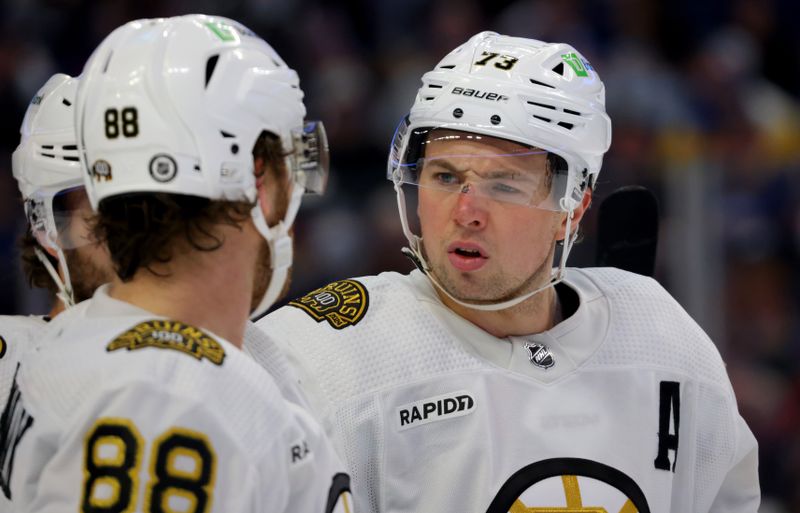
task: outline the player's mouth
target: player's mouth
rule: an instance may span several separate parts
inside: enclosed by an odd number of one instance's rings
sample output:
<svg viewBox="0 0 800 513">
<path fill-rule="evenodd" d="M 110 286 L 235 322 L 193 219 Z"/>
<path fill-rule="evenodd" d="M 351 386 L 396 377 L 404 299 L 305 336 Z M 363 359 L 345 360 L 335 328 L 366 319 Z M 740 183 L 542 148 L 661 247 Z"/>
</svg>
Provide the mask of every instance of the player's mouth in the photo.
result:
<svg viewBox="0 0 800 513">
<path fill-rule="evenodd" d="M 489 257 L 484 249 L 479 245 L 474 243 L 457 241 L 451 244 L 447 247 L 448 258 L 452 265 L 458 270 L 464 272 L 468 272 L 478 270 L 484 266 Z"/>
</svg>

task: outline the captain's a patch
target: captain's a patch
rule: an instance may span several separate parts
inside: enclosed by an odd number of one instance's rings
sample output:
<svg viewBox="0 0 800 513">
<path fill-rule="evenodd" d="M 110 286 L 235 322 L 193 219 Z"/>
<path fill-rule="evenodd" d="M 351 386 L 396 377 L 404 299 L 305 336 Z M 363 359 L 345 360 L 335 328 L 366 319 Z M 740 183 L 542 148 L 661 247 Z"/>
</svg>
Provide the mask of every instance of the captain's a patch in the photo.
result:
<svg viewBox="0 0 800 513">
<path fill-rule="evenodd" d="M 139 324 L 115 338 L 105 349 L 109 352 L 122 349 L 130 351 L 149 347 L 176 350 L 191 356 L 199 360 L 206 359 L 216 365 L 222 365 L 225 358 L 225 351 L 220 343 L 198 328 L 175 321 L 167 320 L 150 320 Z"/>
<path fill-rule="evenodd" d="M 366 287 L 358 281 L 349 279 L 334 282 L 313 291 L 298 299 L 291 301 L 288 305 L 299 308 L 308 314 L 318 322 L 327 321 L 330 326 L 338 330 L 357 324 L 364 316 L 368 308 L 369 298 Z"/>
</svg>

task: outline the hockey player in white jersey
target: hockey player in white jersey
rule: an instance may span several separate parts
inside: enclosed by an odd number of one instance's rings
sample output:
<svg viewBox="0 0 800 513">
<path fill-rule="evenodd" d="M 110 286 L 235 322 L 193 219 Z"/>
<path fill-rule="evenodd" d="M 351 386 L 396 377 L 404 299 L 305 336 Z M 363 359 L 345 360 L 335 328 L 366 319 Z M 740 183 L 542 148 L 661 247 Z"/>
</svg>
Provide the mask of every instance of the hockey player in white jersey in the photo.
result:
<svg viewBox="0 0 800 513">
<path fill-rule="evenodd" d="M 351 471 L 359 510 L 386 513 L 652 512 L 656 513 L 755 512 L 758 506 L 757 443 L 739 414 L 724 365 L 713 343 L 655 280 L 611 268 L 579 269 L 564 267 L 611 140 L 611 124 L 604 107 L 604 85 L 590 63 L 574 47 L 483 32 L 473 37 L 426 73 L 409 115 L 399 126 L 392 142 L 388 173 L 395 186 L 409 253 L 419 268 L 408 275 L 393 273 L 338 281 L 301 297 L 256 323 L 269 335 L 284 342 L 300 378 L 323 422 L 338 441 Z"/>
<path fill-rule="evenodd" d="M 119 280 L 100 288 L 92 298 L 63 313 L 48 326 L 46 340 L 24 357 L 0 425 L 0 483 L 17 511 L 324 512 L 350 512 L 349 479 L 322 430 L 304 409 L 285 399 L 273 379 L 240 350 L 248 317 L 265 311 L 282 290 L 291 264 L 291 225 L 304 192 L 321 192 L 327 175 L 327 145 L 321 124 L 304 123 L 305 109 L 297 76 L 268 44 L 238 23 L 224 18 L 195 15 L 131 22 L 109 34 L 87 62 L 78 92 L 76 122 L 88 196 L 95 211 L 94 232 L 107 245 Z"/>
<path fill-rule="evenodd" d="M 74 128 L 74 105 L 78 80 L 63 74 L 55 74 L 37 91 L 28 107 L 20 129 L 21 140 L 12 157 L 12 170 L 23 199 L 28 225 L 21 241 L 23 266 L 30 285 L 47 289 L 53 294 L 52 307 L 47 316 L 0 316 L 0 408 L 5 406 L 22 353 L 35 344 L 47 321 L 68 307 L 86 299 L 102 284 L 111 280 L 113 275 L 107 251 L 90 236 L 86 218 L 92 213 L 85 193 Z M 0 493 L 0 511 L 10 508 L 4 495 Z"/>
</svg>

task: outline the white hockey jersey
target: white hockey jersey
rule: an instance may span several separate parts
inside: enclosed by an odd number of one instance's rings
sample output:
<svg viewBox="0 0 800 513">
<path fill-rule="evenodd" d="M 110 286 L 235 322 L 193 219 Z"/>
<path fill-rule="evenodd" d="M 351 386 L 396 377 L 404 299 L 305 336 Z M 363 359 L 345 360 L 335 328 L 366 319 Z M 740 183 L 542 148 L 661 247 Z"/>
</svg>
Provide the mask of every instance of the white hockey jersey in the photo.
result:
<svg viewBox="0 0 800 513">
<path fill-rule="evenodd" d="M 19 361 L 20 361 L 24 352 L 35 345 L 39 338 L 39 334 L 48 325 L 43 316 L 0 316 L 0 409 L 4 408 L 7 402 Z M 10 501 L 0 492 L 0 513 L 12 511 Z"/>
<path fill-rule="evenodd" d="M 14 512 L 102 511 L 188 512 L 350 512 L 349 479 L 324 432 L 308 412 L 284 398 L 274 380 L 237 347 L 207 331 L 162 318 L 108 296 L 104 285 L 93 298 L 59 315 L 46 329 L 46 341 L 23 358 L 0 429 L 2 461 L 0 484 L 14 505 Z"/>
<path fill-rule="evenodd" d="M 398 513 L 651 512 L 655 513 L 756 512 L 759 502 L 756 441 L 740 416 L 724 365 L 715 346 L 670 295 L 654 280 L 614 269 L 568 269 L 565 285 L 576 293 L 579 305 L 572 315 L 544 333 L 522 337 L 495 338 L 444 307 L 425 276 L 416 271 L 407 276 L 393 273 L 336 282 L 310 293 L 259 321 L 257 326 L 286 347 L 300 381 L 326 428 L 335 436 L 352 475 L 356 506 L 362 512 Z"/>
</svg>

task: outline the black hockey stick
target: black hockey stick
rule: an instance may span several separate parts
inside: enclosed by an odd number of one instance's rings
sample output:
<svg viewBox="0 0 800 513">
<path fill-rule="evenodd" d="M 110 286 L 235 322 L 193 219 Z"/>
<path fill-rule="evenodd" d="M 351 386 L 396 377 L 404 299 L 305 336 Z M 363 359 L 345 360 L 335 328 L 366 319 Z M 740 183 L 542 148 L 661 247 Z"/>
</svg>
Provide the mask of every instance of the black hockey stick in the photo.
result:
<svg viewBox="0 0 800 513">
<path fill-rule="evenodd" d="M 642 186 L 626 186 L 617 190 L 603 200 L 599 208 L 598 221 L 598 234 L 596 264 L 602 267 L 614 267 L 647 276 L 654 276 L 655 262 L 658 234 L 658 203 L 652 192 Z"/>
</svg>

